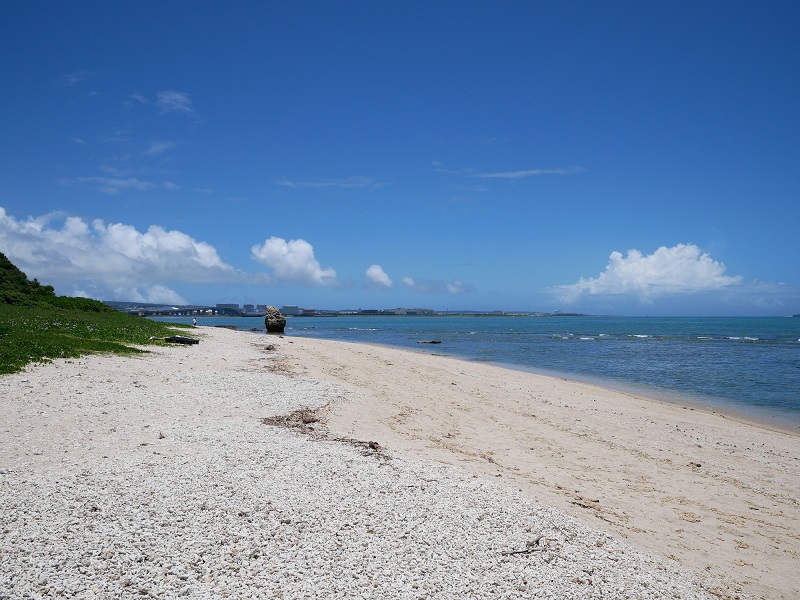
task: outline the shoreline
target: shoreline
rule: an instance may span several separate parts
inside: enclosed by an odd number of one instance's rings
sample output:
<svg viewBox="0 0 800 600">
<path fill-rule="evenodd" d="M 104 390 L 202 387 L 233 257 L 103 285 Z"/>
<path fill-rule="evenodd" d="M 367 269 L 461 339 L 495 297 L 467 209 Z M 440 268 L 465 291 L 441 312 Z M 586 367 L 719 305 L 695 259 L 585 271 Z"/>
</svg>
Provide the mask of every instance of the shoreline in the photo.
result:
<svg viewBox="0 0 800 600">
<path fill-rule="evenodd" d="M 765 414 L 759 414 L 759 408 L 753 407 L 753 412 L 722 405 L 734 402 L 730 399 L 695 395 L 670 389 L 653 387 L 635 383 L 572 372 L 542 369 L 519 364 L 487 360 L 476 360 L 468 356 L 431 351 L 418 348 L 386 344 L 373 343 L 366 341 L 337 340 L 326 338 L 298 335 L 300 334 L 285 334 L 286 338 L 295 339 L 324 340 L 336 343 L 361 345 L 433 356 L 438 356 L 471 364 L 480 364 L 536 376 L 549 377 L 569 382 L 580 383 L 635 397 L 642 397 L 654 402 L 662 402 L 669 405 L 688 406 L 693 410 L 719 415 L 732 420 L 761 427 L 772 430 L 800 436 L 800 416 L 790 420 L 785 420 Z M 263 331 L 236 330 L 256 335 L 266 335 Z"/>
<path fill-rule="evenodd" d="M 285 337 L 325 340 L 356 344 L 373 345 L 379 347 L 448 357 L 470 363 L 491 365 L 510 370 L 583 383 L 631 395 L 646 397 L 656 401 L 690 406 L 694 409 L 724 415 L 728 418 L 742 421 L 781 431 L 800 435 L 800 413 L 786 411 L 774 406 L 760 406 L 743 404 L 733 398 L 708 396 L 675 389 L 655 387 L 643 384 L 576 372 L 554 370 L 509 362 L 477 359 L 471 356 L 454 353 L 437 352 L 419 348 L 394 344 L 347 340 L 310 336 L 295 332 L 284 333 Z M 249 330 L 236 328 L 237 331 L 261 335 L 267 333 L 262 330 Z M 205 327 L 230 327 L 226 325 L 211 325 Z M 713 317 L 723 319 L 728 317 Z M 769 319 L 775 317 L 763 317 Z"/>
<path fill-rule="evenodd" d="M 282 348 L 297 373 L 351 387 L 353 397 L 332 407 L 329 423 L 337 431 L 387 444 L 412 455 L 465 469 L 481 477 L 498 479 L 532 497 L 657 555 L 711 575 L 732 577 L 757 597 L 795 597 L 800 594 L 800 579 L 794 576 L 800 551 L 800 535 L 793 533 L 800 518 L 800 435 L 725 414 L 574 381 L 440 355 L 374 345 L 285 336 Z"/>
<path fill-rule="evenodd" d="M 24 373 L 0 377 L 0 486 L 0 598 L 32 595 L 240 597 L 244 595 L 393 598 L 535 597 L 694 598 L 795 598 L 800 590 L 796 570 L 800 549 L 800 470 L 798 437 L 582 384 L 412 351 L 307 338 L 258 335 L 209 327 L 198 329 L 200 344 L 157 347 L 141 358 L 97 355 L 29 367 Z M 298 435 L 297 430 L 265 425 L 261 420 L 301 409 L 323 410 L 330 436 Z M 383 458 L 345 440 L 376 441 Z"/>
<path fill-rule="evenodd" d="M 730 399 L 693 396 L 676 391 L 616 380 L 602 378 L 579 373 L 542 369 L 509 363 L 473 360 L 468 357 L 453 354 L 431 353 L 429 354 L 465 362 L 471 364 L 480 364 L 532 375 L 552 378 L 568 382 L 579 383 L 635 397 L 641 397 L 653 402 L 658 402 L 678 406 L 687 406 L 694 410 L 715 414 L 737 421 L 781 432 L 800 436 L 800 422 L 785 420 L 718 405 L 713 402 L 727 403 Z M 397 346 L 344 341 L 341 343 L 354 343 L 405 351 L 426 353 L 425 351 Z"/>
<path fill-rule="evenodd" d="M 701 397 L 696 397 L 676 391 L 653 387 L 577 373 L 549 370 L 502 362 L 474 360 L 467 356 L 437 352 L 417 348 L 358 341 L 338 340 L 292 334 L 285 334 L 281 337 L 292 340 L 296 339 L 321 340 L 338 344 L 348 344 L 445 358 L 469 364 L 483 365 L 539 377 L 551 378 L 569 383 L 581 384 L 647 401 L 681 408 L 686 407 L 691 410 L 719 416 L 732 421 L 773 431 L 800 437 L 800 424 L 793 421 L 784 421 L 766 416 L 760 416 L 743 410 L 715 405 L 713 401 L 726 402 L 730 399 L 708 397 L 707 402 Z M 262 336 L 281 336 L 260 331 L 247 331 L 236 329 L 236 331 Z"/>
<path fill-rule="evenodd" d="M 766 415 L 754 414 L 759 411 L 754 408 L 754 412 L 718 405 L 713 402 L 723 404 L 731 401 L 725 398 L 718 398 L 694 396 L 676 391 L 639 385 L 632 383 L 589 376 L 578 373 L 551 371 L 526 367 L 509 363 L 485 362 L 485 364 L 538 376 L 549 377 L 571 382 L 580 383 L 635 397 L 641 397 L 653 402 L 682 407 L 687 406 L 694 410 L 719 415 L 732 420 L 787 434 L 800 436 L 800 421 L 792 420 L 784 420 Z M 451 355 L 452 359 L 474 362 L 466 358 Z"/>
</svg>

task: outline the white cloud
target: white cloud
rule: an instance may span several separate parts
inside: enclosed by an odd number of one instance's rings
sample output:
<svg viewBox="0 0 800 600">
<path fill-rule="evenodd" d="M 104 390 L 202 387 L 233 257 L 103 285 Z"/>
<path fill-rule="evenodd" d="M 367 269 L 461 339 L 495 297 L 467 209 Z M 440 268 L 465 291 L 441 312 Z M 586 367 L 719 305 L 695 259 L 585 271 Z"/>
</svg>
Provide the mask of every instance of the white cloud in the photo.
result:
<svg viewBox="0 0 800 600">
<path fill-rule="evenodd" d="M 135 177 L 115 177 L 94 176 L 90 177 L 78 177 L 70 179 L 63 179 L 59 182 L 63 185 L 83 185 L 94 188 L 108 195 L 116 195 L 131 190 L 144 192 L 156 188 L 161 188 L 173 191 L 179 189 L 178 185 L 170 181 L 165 181 L 161 184 L 150 181 L 142 180 Z M 116 170 L 113 166 L 103 166 L 103 170 L 112 173 Z"/>
<path fill-rule="evenodd" d="M 445 167 L 445 165 L 438 161 L 434 161 L 432 165 L 435 170 L 442 173 L 450 174 L 482 179 L 506 179 L 513 180 L 546 175 L 565 175 L 583 173 L 586 169 L 574 166 L 557 168 L 535 168 L 519 170 L 515 170 L 491 172 L 480 172 L 473 169 L 452 169 Z"/>
<path fill-rule="evenodd" d="M 106 300 L 124 299 L 124 301 L 170 305 L 182 305 L 191 304 L 183 296 L 168 287 L 161 285 L 154 285 L 148 288 L 119 287 L 112 289 L 104 289 L 91 284 L 87 289 L 75 289 L 68 295 L 77 297 L 94 298 L 99 298 Z"/>
<path fill-rule="evenodd" d="M 379 264 L 373 264 L 367 269 L 365 274 L 370 284 L 379 287 L 390 288 L 393 286 L 393 282 Z"/>
<path fill-rule="evenodd" d="M 119 177 L 113 177 L 93 176 L 91 177 L 79 177 L 72 179 L 64 179 L 59 182 L 63 185 L 69 185 L 74 183 L 87 185 L 98 189 L 104 193 L 111 195 L 115 195 L 128 190 L 146 191 L 154 187 L 153 183 L 148 181 L 144 181 L 134 177 L 127 178 Z"/>
<path fill-rule="evenodd" d="M 152 285 L 149 289 L 141 290 L 134 289 L 132 295 L 118 296 L 119 297 L 125 297 L 128 301 L 159 304 L 178 305 L 184 305 L 190 303 L 176 292 L 165 286 L 161 285 Z M 127 289 L 119 293 L 130 294 Z"/>
<path fill-rule="evenodd" d="M 488 179 L 519 179 L 536 176 L 547 175 L 564 175 L 585 172 L 585 169 L 578 167 L 569 167 L 567 168 L 533 169 L 510 171 L 475 173 L 473 177 Z"/>
<path fill-rule="evenodd" d="M 9 215 L 0 206 L 0 248 L 25 274 L 55 286 L 59 293 L 70 295 L 80 293 L 102 299 L 118 298 L 137 300 L 153 299 L 158 302 L 177 302 L 179 295 L 167 286 L 171 283 L 217 283 L 243 279 L 243 274 L 221 260 L 214 247 L 207 243 L 198 241 L 180 231 L 169 231 L 155 225 L 142 232 L 130 225 L 118 223 L 108 224 L 96 219 L 90 225 L 82 219 L 55 213 L 19 220 Z"/>
<path fill-rule="evenodd" d="M 459 280 L 446 281 L 432 280 L 420 280 L 409 277 L 404 277 L 401 282 L 408 288 L 414 291 L 429 293 L 440 293 L 459 294 L 474 291 L 472 286 Z"/>
<path fill-rule="evenodd" d="M 192 101 L 187 93 L 172 91 L 161 91 L 157 93 L 156 105 L 162 115 L 175 112 L 180 113 L 190 116 L 196 116 L 196 113 L 192 106 Z"/>
<path fill-rule="evenodd" d="M 129 98 L 133 99 L 141 104 L 149 104 L 149 100 L 142 94 L 138 93 L 134 93 L 129 95 Z"/>
<path fill-rule="evenodd" d="M 280 185 L 294 189 L 305 188 L 329 188 L 352 189 L 366 189 L 364 188 L 376 189 L 388 185 L 384 183 L 376 182 L 373 178 L 364 176 L 353 176 L 345 178 L 328 179 L 313 181 L 301 181 L 291 180 L 284 178 L 276 182 Z"/>
<path fill-rule="evenodd" d="M 466 292 L 471 291 L 472 287 L 459 280 L 453 280 L 453 281 L 445 283 L 445 288 L 449 294 L 458 294 Z"/>
<path fill-rule="evenodd" d="M 679 244 L 669 248 L 662 246 L 650 255 L 644 255 L 637 249 L 628 250 L 627 257 L 616 251 L 612 252 L 605 270 L 595 278 L 581 279 L 574 284 L 560 286 L 550 289 L 563 301 L 573 301 L 583 295 L 631 295 L 646 300 L 661 296 L 697 293 L 721 289 L 741 282 L 741 276 L 725 276 L 726 265 L 713 259 L 694 244 Z"/>
<path fill-rule="evenodd" d="M 173 141 L 153 141 L 144 154 L 147 156 L 158 156 L 179 145 Z"/>
<path fill-rule="evenodd" d="M 329 286 L 338 285 L 336 278 L 336 271 L 331 268 L 323 269 L 315 257 L 312 245 L 303 239 L 299 239 L 287 241 L 278 237 L 270 237 L 261 245 L 254 245 L 251 249 L 251 254 L 253 258 L 272 269 L 274 279 L 284 282 L 313 286 Z"/>
<path fill-rule="evenodd" d="M 92 72 L 85 70 L 79 70 L 65 74 L 58 78 L 56 82 L 56 86 L 73 89 L 93 76 Z"/>
</svg>

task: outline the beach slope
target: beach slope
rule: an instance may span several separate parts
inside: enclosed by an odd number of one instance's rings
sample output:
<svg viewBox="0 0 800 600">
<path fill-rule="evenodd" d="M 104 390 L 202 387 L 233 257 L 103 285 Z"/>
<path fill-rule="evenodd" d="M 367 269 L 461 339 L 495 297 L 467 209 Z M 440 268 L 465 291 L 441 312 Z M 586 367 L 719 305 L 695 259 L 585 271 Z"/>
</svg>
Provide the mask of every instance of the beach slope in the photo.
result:
<svg viewBox="0 0 800 600">
<path fill-rule="evenodd" d="M 795 598 L 797 537 L 797 440 L 791 436 L 577 384 L 411 352 L 200 327 L 201 344 L 158 347 L 143 357 L 94 356 L 38 366 L 0 379 L 0 598 L 34 597 L 479 598 Z"/>
<path fill-rule="evenodd" d="M 350 435 L 374 438 L 397 450 L 458 467 L 502 483 L 645 550 L 694 570 L 711 581 L 715 575 L 734 580 L 742 591 L 764 598 L 798 598 L 800 589 L 800 436 L 693 406 L 668 403 L 559 378 L 536 375 L 427 353 L 321 340 L 295 339 L 284 345 L 287 367 L 349 388 L 348 402 L 338 402 L 330 414 L 330 427 Z"/>
</svg>

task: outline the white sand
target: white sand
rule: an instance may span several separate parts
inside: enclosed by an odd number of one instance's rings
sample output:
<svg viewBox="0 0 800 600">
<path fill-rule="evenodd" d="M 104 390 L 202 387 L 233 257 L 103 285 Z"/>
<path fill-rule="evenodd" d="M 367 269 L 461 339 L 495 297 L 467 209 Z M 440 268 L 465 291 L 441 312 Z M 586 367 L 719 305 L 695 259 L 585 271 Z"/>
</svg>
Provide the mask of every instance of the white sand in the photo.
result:
<svg viewBox="0 0 800 600">
<path fill-rule="evenodd" d="M 572 381 L 536 375 L 424 353 L 353 344 L 294 338 L 287 345 L 288 365 L 311 376 L 349 386 L 353 401 L 337 404 L 330 421 L 332 427 L 358 437 L 374 438 L 390 447 L 492 477 L 630 543 L 706 575 L 720 575 L 736 581 L 743 591 L 767 598 L 800 598 L 800 436 L 689 407 L 665 403 Z"/>
<path fill-rule="evenodd" d="M 411 352 L 298 338 L 282 338 L 201 327 L 201 344 L 160 348 L 142 358 L 96 356 L 34 367 L 23 373 L 0 378 L 0 598 L 77 597 L 436 598 L 796 598 L 800 593 L 798 570 L 798 437 L 586 385 Z M 390 460 L 352 444 L 321 440 L 262 424 L 260 418 L 325 405 L 334 435 L 379 441 Z"/>
</svg>

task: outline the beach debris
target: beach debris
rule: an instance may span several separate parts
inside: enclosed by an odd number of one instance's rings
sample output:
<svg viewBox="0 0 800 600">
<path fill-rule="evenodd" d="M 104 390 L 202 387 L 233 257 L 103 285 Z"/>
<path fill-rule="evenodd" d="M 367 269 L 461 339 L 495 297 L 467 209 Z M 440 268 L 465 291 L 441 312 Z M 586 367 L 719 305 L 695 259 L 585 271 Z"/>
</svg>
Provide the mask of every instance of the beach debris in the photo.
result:
<svg viewBox="0 0 800 600">
<path fill-rule="evenodd" d="M 316 411 L 308 408 L 302 408 L 283 415 L 279 415 L 271 417 L 266 417 L 262 419 L 262 423 L 267 425 L 276 426 L 287 428 L 304 429 L 310 425 L 320 422 L 320 417 Z"/>
<path fill-rule="evenodd" d="M 578 506 L 582 508 L 591 509 L 597 509 L 599 505 L 600 501 L 596 499 L 591 499 L 585 498 L 577 494 L 575 500 L 572 500 L 571 503 Z"/>
<path fill-rule="evenodd" d="M 378 442 L 374 441 L 364 441 L 351 438 L 334 437 L 332 438 L 325 438 L 333 441 L 343 443 L 362 448 L 364 451 L 361 453 L 365 456 L 373 456 L 385 460 L 390 460 L 390 456 L 388 456 Z"/>
<path fill-rule="evenodd" d="M 197 339 L 187 337 L 183 336 L 175 336 L 171 336 L 163 339 L 167 342 L 185 344 L 189 345 L 194 344 L 199 344 L 199 340 Z"/>
<path fill-rule="evenodd" d="M 301 433 L 312 436 L 316 440 L 330 441 L 348 444 L 362 449 L 365 456 L 373 456 L 385 460 L 390 460 L 390 456 L 385 451 L 383 447 L 376 441 L 367 441 L 344 437 L 335 437 L 328 432 L 325 426 L 324 414 L 330 406 L 326 404 L 316 409 L 302 408 L 283 415 L 262 418 L 261 422 L 266 425 L 294 429 Z"/>
<path fill-rule="evenodd" d="M 421 340 L 417 341 L 417 343 L 422 344 L 441 344 L 441 340 L 433 339 L 435 340 Z"/>
<path fill-rule="evenodd" d="M 267 306 L 265 316 L 265 325 L 268 333 L 283 333 L 285 329 L 286 321 L 285 317 L 281 314 L 279 308 L 272 306 Z"/>
<path fill-rule="evenodd" d="M 497 464 L 495 460 L 490 456 L 488 454 L 482 453 L 481 452 L 480 456 L 489 462 L 493 464 Z"/>
<path fill-rule="evenodd" d="M 542 552 L 548 549 L 547 541 L 543 534 L 539 534 L 532 540 L 526 542 L 526 546 L 524 549 L 512 550 L 505 550 L 500 553 L 503 555 L 529 554 L 535 552 Z"/>
</svg>

